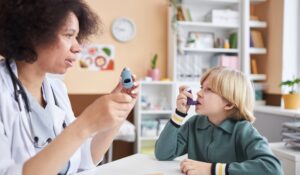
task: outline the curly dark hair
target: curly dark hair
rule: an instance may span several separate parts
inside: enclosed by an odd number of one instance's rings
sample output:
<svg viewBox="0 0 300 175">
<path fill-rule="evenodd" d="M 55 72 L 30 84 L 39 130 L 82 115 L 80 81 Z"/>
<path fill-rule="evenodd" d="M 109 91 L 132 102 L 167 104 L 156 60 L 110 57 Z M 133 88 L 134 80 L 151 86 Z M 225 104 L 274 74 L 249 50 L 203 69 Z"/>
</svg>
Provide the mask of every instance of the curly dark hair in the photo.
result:
<svg viewBox="0 0 300 175">
<path fill-rule="evenodd" d="M 0 0 L 0 55 L 4 56 L 7 59 L 22 60 L 31 63 L 37 60 L 37 54 L 34 47 L 43 44 L 51 44 L 57 37 L 57 32 L 64 23 L 70 12 L 72 12 L 77 16 L 79 23 L 79 28 L 78 41 L 82 42 L 87 39 L 91 35 L 97 33 L 100 28 L 101 22 L 96 14 L 88 7 L 86 3 L 81 0 Z"/>
</svg>

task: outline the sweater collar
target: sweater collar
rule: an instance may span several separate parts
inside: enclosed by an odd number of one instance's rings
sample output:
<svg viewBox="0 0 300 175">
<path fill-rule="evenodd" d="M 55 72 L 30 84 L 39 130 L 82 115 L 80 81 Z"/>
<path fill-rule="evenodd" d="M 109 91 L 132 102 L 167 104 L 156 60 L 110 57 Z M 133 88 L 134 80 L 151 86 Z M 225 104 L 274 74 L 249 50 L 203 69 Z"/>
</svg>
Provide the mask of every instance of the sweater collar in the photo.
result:
<svg viewBox="0 0 300 175">
<path fill-rule="evenodd" d="M 201 116 L 199 117 L 204 117 L 203 120 L 197 120 L 199 121 L 197 125 L 197 129 L 203 130 L 208 128 L 209 127 L 214 127 L 219 128 L 226 132 L 230 134 L 232 134 L 236 121 L 235 121 L 230 117 L 229 117 L 220 124 L 221 125 L 216 126 L 214 125 L 209 121 L 207 116 Z"/>
</svg>

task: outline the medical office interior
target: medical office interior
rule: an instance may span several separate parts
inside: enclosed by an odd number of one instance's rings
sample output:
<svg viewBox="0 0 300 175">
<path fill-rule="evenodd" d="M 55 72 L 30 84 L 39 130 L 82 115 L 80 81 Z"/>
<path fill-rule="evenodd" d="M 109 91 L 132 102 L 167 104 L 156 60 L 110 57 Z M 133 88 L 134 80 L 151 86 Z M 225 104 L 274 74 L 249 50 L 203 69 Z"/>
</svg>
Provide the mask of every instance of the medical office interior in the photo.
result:
<svg viewBox="0 0 300 175">
<path fill-rule="evenodd" d="M 162 0 L 85 0 L 101 18 L 103 30 L 99 35 L 93 36 L 83 49 L 78 58 L 76 65 L 63 76 L 58 76 L 66 83 L 74 114 L 79 115 L 85 107 L 98 97 L 108 93 L 120 80 L 120 74 L 125 66 L 136 75 L 140 85 L 137 104 L 122 127 L 105 157 L 103 164 L 137 154 L 153 155 L 155 141 L 175 110 L 176 96 L 181 85 L 186 85 L 191 88 L 194 96 L 199 88 L 201 75 L 210 68 L 216 66 L 228 66 L 242 71 L 250 78 L 254 86 L 256 102 L 254 112 L 256 119 L 254 125 L 257 129 L 269 142 L 273 152 L 280 160 L 285 174 L 290 175 L 300 174 L 300 134 L 300 128 L 300 98 L 300 80 L 296 81 L 300 76 L 300 34 L 300 2 L 296 0 L 185 0 L 179 1 Z M 289 80 L 294 81 L 295 99 L 290 105 L 286 100 L 291 87 L 283 83 Z"/>
</svg>

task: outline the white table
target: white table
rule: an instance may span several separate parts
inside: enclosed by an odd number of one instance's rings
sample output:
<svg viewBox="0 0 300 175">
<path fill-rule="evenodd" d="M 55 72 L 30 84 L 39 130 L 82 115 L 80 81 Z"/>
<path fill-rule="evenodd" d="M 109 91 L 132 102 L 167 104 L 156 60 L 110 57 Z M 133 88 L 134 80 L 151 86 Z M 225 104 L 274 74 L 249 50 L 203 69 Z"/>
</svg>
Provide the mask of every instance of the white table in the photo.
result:
<svg viewBox="0 0 300 175">
<path fill-rule="evenodd" d="M 293 149 L 289 147 L 286 147 L 283 142 L 277 142 L 275 143 L 270 143 L 270 146 L 275 155 L 276 155 L 281 162 L 283 169 L 285 175 L 299 175 L 300 173 L 300 149 Z"/>
<path fill-rule="evenodd" d="M 173 161 L 159 161 L 157 160 L 152 156 L 141 154 L 134 154 L 134 155 L 123 158 L 112 162 L 107 164 L 102 165 L 92 170 L 87 171 L 79 173 L 78 175 L 183 175 L 180 171 L 180 162 L 187 156 L 183 156 L 178 158 Z"/>
</svg>

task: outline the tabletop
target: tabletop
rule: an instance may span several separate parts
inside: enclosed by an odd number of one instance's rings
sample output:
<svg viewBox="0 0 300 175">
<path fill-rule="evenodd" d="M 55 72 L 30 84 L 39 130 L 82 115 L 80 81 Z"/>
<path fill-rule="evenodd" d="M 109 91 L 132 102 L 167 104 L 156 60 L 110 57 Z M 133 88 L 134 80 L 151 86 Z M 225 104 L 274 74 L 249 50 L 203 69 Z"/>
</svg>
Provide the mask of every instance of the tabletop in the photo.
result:
<svg viewBox="0 0 300 175">
<path fill-rule="evenodd" d="M 82 172 L 77 175 L 183 175 L 180 171 L 180 163 L 186 156 L 179 157 L 172 161 L 159 161 L 153 156 L 142 154 L 135 154 L 100 166 L 99 166 L 94 169 L 87 171 Z"/>
</svg>

